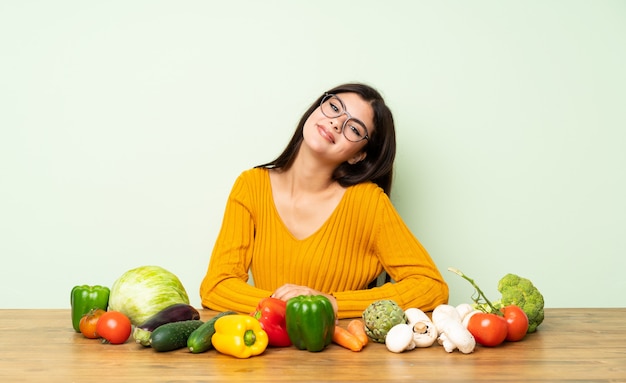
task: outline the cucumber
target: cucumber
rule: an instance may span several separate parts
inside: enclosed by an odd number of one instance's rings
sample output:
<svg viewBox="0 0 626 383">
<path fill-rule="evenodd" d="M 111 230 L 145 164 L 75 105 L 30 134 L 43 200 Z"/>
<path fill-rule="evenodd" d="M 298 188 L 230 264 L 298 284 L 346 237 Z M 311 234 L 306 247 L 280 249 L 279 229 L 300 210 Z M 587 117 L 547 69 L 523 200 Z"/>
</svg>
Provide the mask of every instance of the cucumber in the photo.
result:
<svg viewBox="0 0 626 383">
<path fill-rule="evenodd" d="M 187 340 L 187 346 L 192 353 L 200 353 L 208 351 L 213 347 L 211 339 L 215 332 L 214 326 L 216 321 L 223 316 L 237 314 L 235 311 L 226 311 L 218 314 L 214 317 L 206 322 L 195 330 L 192 333 Z"/>
<path fill-rule="evenodd" d="M 185 321 L 171 322 L 158 327 L 153 331 L 150 337 L 150 346 L 155 350 L 160 352 L 165 351 L 170 351 L 182 348 L 187 345 L 187 340 L 191 333 L 204 323 L 200 320 L 187 320 Z"/>
</svg>

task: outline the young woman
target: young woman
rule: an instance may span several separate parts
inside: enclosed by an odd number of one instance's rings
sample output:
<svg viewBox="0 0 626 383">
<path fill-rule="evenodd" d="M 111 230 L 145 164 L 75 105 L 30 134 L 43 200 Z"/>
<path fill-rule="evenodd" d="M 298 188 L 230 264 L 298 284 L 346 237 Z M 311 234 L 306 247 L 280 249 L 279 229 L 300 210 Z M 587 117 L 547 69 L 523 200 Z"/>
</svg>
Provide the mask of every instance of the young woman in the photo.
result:
<svg viewBox="0 0 626 383">
<path fill-rule="evenodd" d="M 430 256 L 410 231 L 391 203 L 389 197 L 391 187 L 396 146 L 393 117 L 381 96 L 375 89 L 363 84 L 344 84 L 328 91 L 318 98 L 303 115 L 289 144 L 280 156 L 271 162 L 243 172 L 236 181 L 227 202 L 223 222 L 200 291 L 203 306 L 220 311 L 251 312 L 262 298 L 270 296 L 285 300 L 300 295 L 319 294 L 329 297 L 339 318 L 359 317 L 367 306 L 375 300 L 392 299 L 405 309 L 415 307 L 428 311 L 448 300 L 448 287 Z M 368 287 L 384 270 L 394 281 L 372 289 Z M 250 270 L 255 286 L 247 283 Z"/>
</svg>

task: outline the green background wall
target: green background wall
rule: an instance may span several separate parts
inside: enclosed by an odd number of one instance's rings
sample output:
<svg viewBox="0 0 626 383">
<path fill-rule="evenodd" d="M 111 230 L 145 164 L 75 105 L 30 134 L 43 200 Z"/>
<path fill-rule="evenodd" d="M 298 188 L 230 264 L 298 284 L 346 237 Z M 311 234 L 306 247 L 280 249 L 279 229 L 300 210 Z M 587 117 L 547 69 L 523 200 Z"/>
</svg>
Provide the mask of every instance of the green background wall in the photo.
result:
<svg viewBox="0 0 626 383">
<path fill-rule="evenodd" d="M 626 217 L 626 1 L 245 1 L 0 1 L 0 255 L 0 308 L 69 307 L 69 291 L 74 284 L 110 284 L 128 268 L 157 263 L 180 276 L 195 306 L 200 304 L 198 292 L 221 221 L 226 197 L 239 172 L 273 158 L 285 146 L 301 113 L 321 92 L 342 82 L 369 82 L 383 93 L 395 114 L 399 144 L 392 198 L 404 219 L 434 258 L 451 287 L 451 303 L 468 302 L 473 288 L 446 268 L 454 266 L 473 276 L 493 298 L 499 278 L 510 271 L 532 279 L 545 295 L 547 307 L 626 306 L 624 269 Z"/>
</svg>

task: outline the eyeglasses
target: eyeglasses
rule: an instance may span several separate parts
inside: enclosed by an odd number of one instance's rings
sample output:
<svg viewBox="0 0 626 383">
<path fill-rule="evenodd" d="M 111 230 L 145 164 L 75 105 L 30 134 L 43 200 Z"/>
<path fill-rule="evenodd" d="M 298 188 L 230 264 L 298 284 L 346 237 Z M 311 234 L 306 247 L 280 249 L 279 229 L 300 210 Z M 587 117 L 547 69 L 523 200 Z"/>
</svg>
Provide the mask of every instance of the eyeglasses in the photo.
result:
<svg viewBox="0 0 626 383">
<path fill-rule="evenodd" d="M 342 126 L 341 130 L 344 136 L 348 141 L 355 142 L 359 142 L 363 140 L 369 140 L 369 137 L 367 129 L 362 121 L 352 117 L 346 110 L 346 108 L 342 100 L 336 95 L 327 93 L 321 101 L 320 106 L 321 111 L 327 118 L 336 118 L 342 116 L 344 113 L 349 118 L 345 120 Z"/>
</svg>

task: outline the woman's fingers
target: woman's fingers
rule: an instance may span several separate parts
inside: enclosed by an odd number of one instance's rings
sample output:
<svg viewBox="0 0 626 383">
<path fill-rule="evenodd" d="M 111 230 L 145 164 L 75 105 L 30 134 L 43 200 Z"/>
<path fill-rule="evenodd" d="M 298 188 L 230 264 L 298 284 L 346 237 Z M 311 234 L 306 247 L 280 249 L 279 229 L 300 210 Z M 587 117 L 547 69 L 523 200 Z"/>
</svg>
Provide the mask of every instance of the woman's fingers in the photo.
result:
<svg viewBox="0 0 626 383">
<path fill-rule="evenodd" d="M 302 295 L 323 295 L 327 297 L 330 301 L 333 307 L 335 313 L 335 317 L 338 318 L 338 308 L 336 299 L 332 295 L 323 293 L 305 286 L 296 285 L 292 284 L 285 284 L 277 289 L 272 295 L 272 297 L 286 301 L 292 298 Z"/>
<path fill-rule="evenodd" d="M 302 286 L 290 284 L 285 284 L 277 289 L 272 296 L 272 297 L 283 300 L 287 300 L 294 297 L 301 295 L 312 295 L 316 293 L 315 291 L 305 286 Z"/>
</svg>

